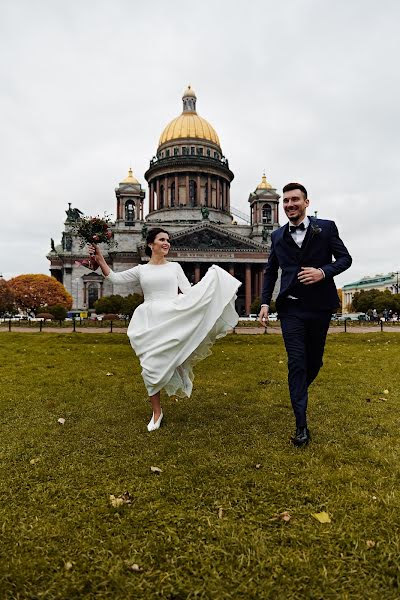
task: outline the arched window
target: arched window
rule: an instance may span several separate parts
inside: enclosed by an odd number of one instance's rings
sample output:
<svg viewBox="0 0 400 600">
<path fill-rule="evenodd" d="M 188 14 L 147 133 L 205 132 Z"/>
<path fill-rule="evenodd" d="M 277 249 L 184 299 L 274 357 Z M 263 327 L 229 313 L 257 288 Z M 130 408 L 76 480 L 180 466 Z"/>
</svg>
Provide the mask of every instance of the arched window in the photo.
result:
<svg viewBox="0 0 400 600">
<path fill-rule="evenodd" d="M 191 206 L 195 206 L 197 202 L 197 184 L 195 180 L 191 179 L 189 182 L 189 203 Z"/>
<path fill-rule="evenodd" d="M 175 183 L 174 181 L 171 185 L 170 189 L 171 191 L 170 200 L 171 198 L 171 207 L 175 206 Z"/>
<path fill-rule="evenodd" d="M 128 222 L 133 222 L 135 219 L 135 206 L 133 201 L 132 200 L 128 200 L 125 204 L 125 221 Z"/>
<path fill-rule="evenodd" d="M 272 221 L 272 210 L 270 205 L 268 204 L 264 204 L 262 208 L 262 223 L 265 224 L 270 224 Z"/>
<path fill-rule="evenodd" d="M 94 304 L 99 298 L 99 289 L 97 284 L 95 283 L 90 283 L 88 286 L 88 308 L 94 308 Z"/>
</svg>

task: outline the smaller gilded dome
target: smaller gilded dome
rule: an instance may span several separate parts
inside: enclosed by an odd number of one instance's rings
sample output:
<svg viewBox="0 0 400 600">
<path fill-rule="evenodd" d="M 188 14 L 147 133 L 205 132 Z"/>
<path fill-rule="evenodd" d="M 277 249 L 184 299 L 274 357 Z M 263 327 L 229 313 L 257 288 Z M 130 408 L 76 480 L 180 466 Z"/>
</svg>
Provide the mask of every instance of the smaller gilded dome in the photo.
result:
<svg viewBox="0 0 400 600">
<path fill-rule="evenodd" d="M 262 177 L 262 180 L 258 185 L 256 189 L 273 189 L 271 184 L 267 181 L 265 173 L 264 173 Z"/>
<path fill-rule="evenodd" d="M 130 168 L 129 167 L 128 176 L 122 181 L 120 182 L 123 184 L 139 184 L 139 182 L 133 175 L 132 169 Z"/>
<path fill-rule="evenodd" d="M 192 97 L 196 98 L 196 95 L 194 91 L 189 84 L 188 86 L 184 93 L 182 98 L 187 97 Z"/>
</svg>

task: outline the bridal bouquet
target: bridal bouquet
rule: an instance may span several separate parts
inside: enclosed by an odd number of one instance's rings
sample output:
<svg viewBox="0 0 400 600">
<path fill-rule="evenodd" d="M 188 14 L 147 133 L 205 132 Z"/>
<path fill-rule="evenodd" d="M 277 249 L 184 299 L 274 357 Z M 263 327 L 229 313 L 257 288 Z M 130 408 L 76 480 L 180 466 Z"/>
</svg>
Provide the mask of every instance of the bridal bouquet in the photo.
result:
<svg viewBox="0 0 400 600">
<path fill-rule="evenodd" d="M 73 227 L 74 232 L 80 240 L 80 248 L 84 248 L 88 244 L 95 244 L 105 243 L 109 247 L 116 245 L 115 241 L 113 239 L 113 233 L 111 229 L 111 219 L 105 213 L 104 218 L 97 217 L 82 217 L 78 219 Z M 75 261 L 75 262 L 92 270 L 96 270 L 99 266 L 96 260 L 92 255 L 88 258 Z"/>
</svg>

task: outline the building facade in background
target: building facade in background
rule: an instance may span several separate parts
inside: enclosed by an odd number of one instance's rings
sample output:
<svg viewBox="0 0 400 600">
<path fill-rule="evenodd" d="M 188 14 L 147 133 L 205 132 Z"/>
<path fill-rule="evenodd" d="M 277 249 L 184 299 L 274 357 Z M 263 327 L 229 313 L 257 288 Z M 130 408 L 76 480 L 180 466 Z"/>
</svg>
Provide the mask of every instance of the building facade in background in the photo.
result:
<svg viewBox="0 0 400 600">
<path fill-rule="evenodd" d="M 342 287 L 342 312 L 345 313 L 351 312 L 351 304 L 355 293 L 363 290 L 366 291 L 373 289 L 381 291 L 389 290 L 394 294 L 399 292 L 399 272 L 393 272 L 386 274 L 380 274 L 373 276 L 366 276 L 355 282 L 347 284 Z"/>
<path fill-rule="evenodd" d="M 263 174 L 262 180 L 248 198 L 250 215 L 242 214 L 231 206 L 230 195 L 234 175 L 223 152 L 215 129 L 197 113 L 195 92 L 189 86 L 183 94 L 183 112 L 167 125 L 160 136 L 157 151 L 144 175 L 148 185 L 148 211 L 145 216 L 145 190 L 130 168 L 128 175 L 116 189 L 116 219 L 112 227 L 117 247 L 104 252 L 107 262 L 114 271 L 121 271 L 149 261 L 144 251 L 147 232 L 153 227 L 161 227 L 169 231 L 171 239 L 170 261 L 179 261 L 192 284 L 198 282 L 212 264 L 217 264 L 228 271 L 242 282 L 238 295 L 237 308 L 240 315 L 248 314 L 253 300 L 260 296 L 263 283 L 263 269 L 268 258 L 272 231 L 279 227 L 278 210 L 280 197 Z M 69 206 L 60 245 L 53 244 L 48 256 L 51 274 L 64 285 L 73 297 L 73 308 L 85 310 L 93 308 L 94 302 L 104 295 L 132 293 L 128 285 L 114 285 L 104 279 L 101 273 L 89 271 L 74 262 L 87 256 L 73 232 L 73 226 L 82 212 Z"/>
</svg>

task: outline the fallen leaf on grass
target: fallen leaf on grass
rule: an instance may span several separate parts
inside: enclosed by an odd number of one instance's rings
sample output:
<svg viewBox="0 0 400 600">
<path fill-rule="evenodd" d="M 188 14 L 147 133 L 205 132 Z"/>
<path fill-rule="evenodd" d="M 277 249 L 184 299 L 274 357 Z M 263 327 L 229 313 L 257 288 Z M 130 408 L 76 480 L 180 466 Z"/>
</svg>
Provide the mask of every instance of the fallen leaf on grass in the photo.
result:
<svg viewBox="0 0 400 600">
<path fill-rule="evenodd" d="M 328 513 L 323 511 L 324 512 L 316 513 L 312 513 L 312 517 L 314 518 L 321 523 L 331 523 L 331 521 L 330 517 Z"/>
<path fill-rule="evenodd" d="M 366 543 L 367 548 L 370 549 L 374 547 L 375 547 L 376 543 L 375 541 L 371 540 L 367 540 Z"/>
<path fill-rule="evenodd" d="M 73 563 L 69 561 L 64 563 L 64 569 L 67 571 L 71 570 L 73 567 Z"/>
<path fill-rule="evenodd" d="M 279 519 L 285 522 L 289 522 L 291 518 L 291 516 L 289 512 L 287 511 L 281 512 L 278 516 Z"/>
<path fill-rule="evenodd" d="M 389 391 L 390 390 L 387 389 L 383 390 L 383 393 L 387 395 L 388 393 L 389 395 Z"/>
<path fill-rule="evenodd" d="M 107 371 L 106 376 L 113 376 L 114 374 L 110 372 L 108 372 Z"/>
<path fill-rule="evenodd" d="M 59 424 L 64 425 L 65 423 L 65 418 L 59 418 L 57 421 Z"/>
<path fill-rule="evenodd" d="M 260 469 L 262 465 L 259 463 L 258 462 L 255 466 L 256 469 Z"/>
<path fill-rule="evenodd" d="M 159 468 L 155 466 L 151 466 L 150 468 L 151 472 L 158 474 L 162 473 L 162 470 Z"/>
<path fill-rule="evenodd" d="M 136 563 L 130 563 L 129 561 L 125 561 L 125 563 L 127 567 L 130 571 L 136 572 L 140 572 L 143 571 L 142 567 L 141 567 Z"/>
<path fill-rule="evenodd" d="M 283 364 L 283 362 L 285 361 L 281 360 L 280 359 L 279 364 Z"/>
<path fill-rule="evenodd" d="M 41 460 L 40 457 L 36 457 L 38 458 L 34 458 L 30 460 L 30 464 L 34 465 L 38 463 Z"/>
<path fill-rule="evenodd" d="M 218 514 L 218 518 L 221 519 L 223 518 L 223 508 L 221 507 L 219 507 Z"/>
<path fill-rule="evenodd" d="M 386 402 L 387 402 L 387 398 L 383 397 L 380 397 L 379 400 Z"/>
<path fill-rule="evenodd" d="M 120 495 L 121 496 L 110 495 L 110 502 L 112 506 L 116 508 L 125 504 L 131 504 L 132 502 L 132 498 L 129 492 L 127 491 Z"/>
</svg>

